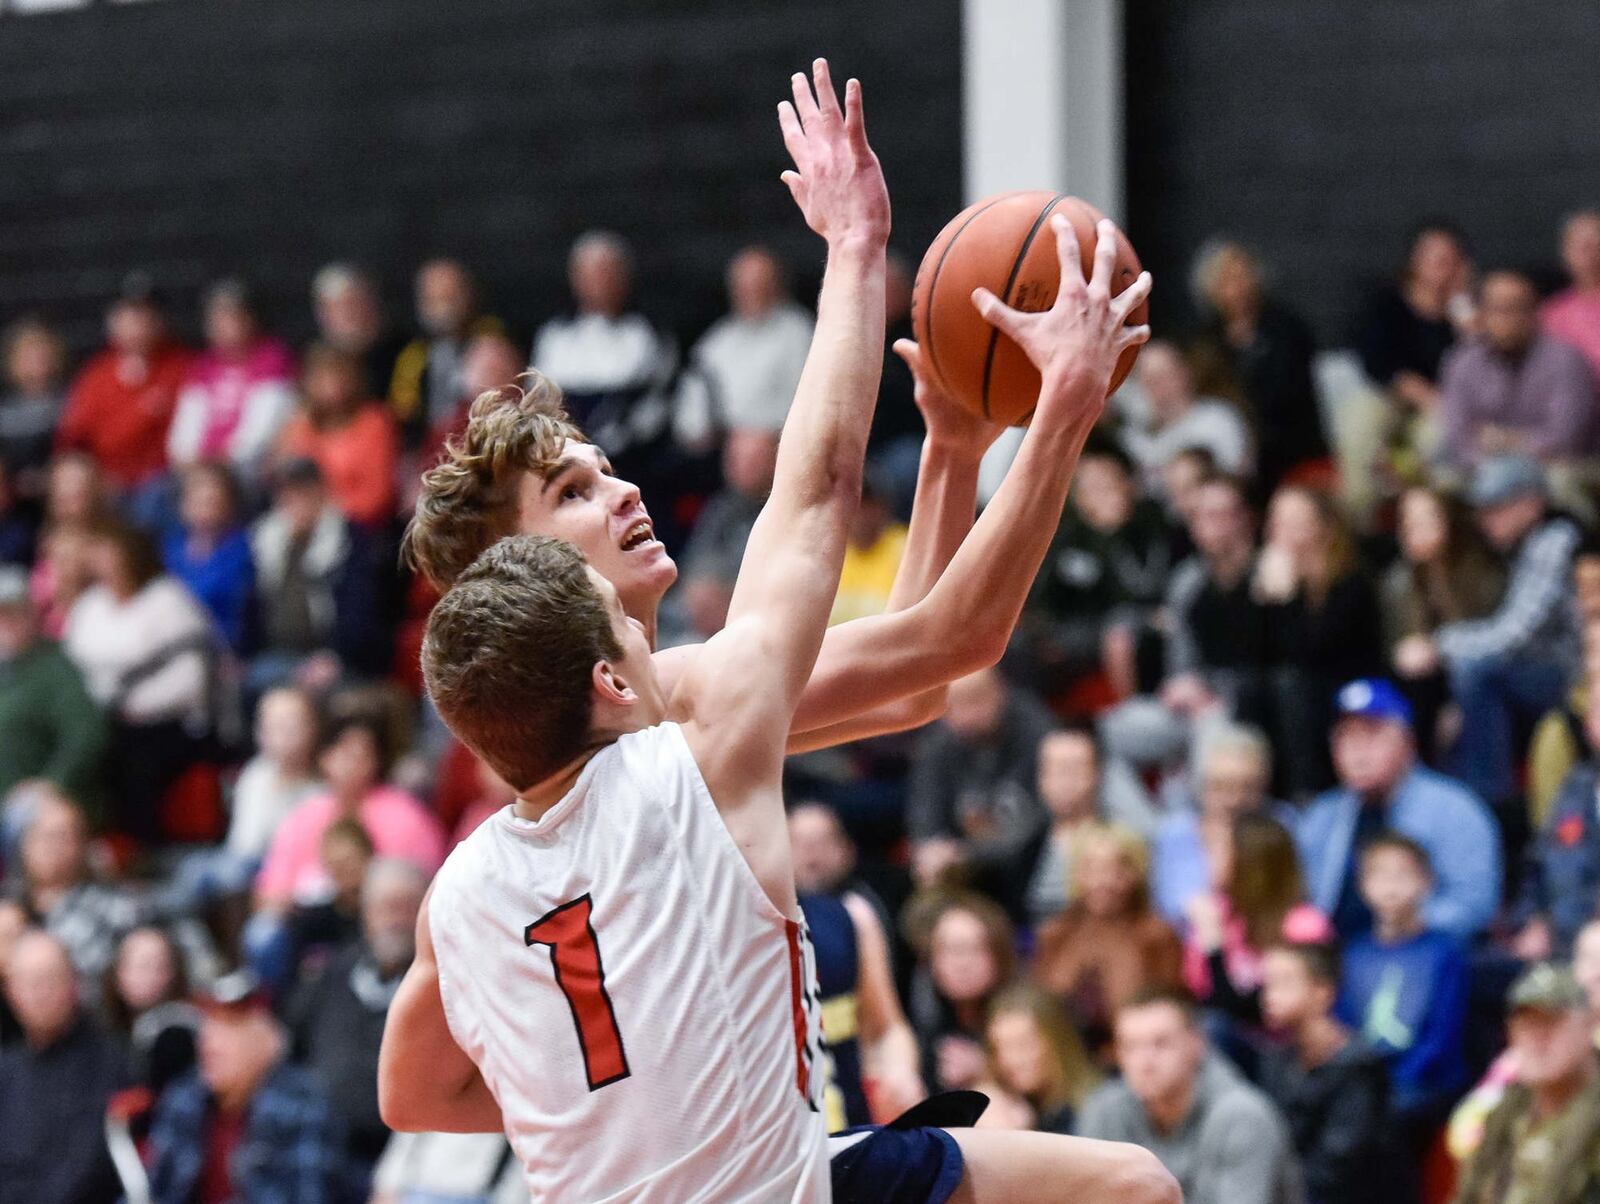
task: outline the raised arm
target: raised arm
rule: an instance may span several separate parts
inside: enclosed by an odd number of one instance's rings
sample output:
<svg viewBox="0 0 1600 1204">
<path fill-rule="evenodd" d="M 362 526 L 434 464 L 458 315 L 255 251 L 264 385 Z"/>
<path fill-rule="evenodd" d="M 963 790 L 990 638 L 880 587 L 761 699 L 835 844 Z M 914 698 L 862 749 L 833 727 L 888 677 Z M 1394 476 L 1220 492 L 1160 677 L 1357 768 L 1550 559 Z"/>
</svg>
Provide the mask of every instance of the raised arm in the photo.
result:
<svg viewBox="0 0 1600 1204">
<path fill-rule="evenodd" d="M 983 315 L 1019 343 L 1043 376 L 1038 409 L 1006 479 L 934 587 L 919 603 L 905 610 L 843 624 L 830 630 L 813 682 L 796 717 L 791 750 L 819 747 L 873 733 L 874 708 L 920 694 L 999 660 L 1054 534 L 1081 448 L 1104 409 L 1106 385 L 1120 352 L 1149 338 L 1149 327 L 1124 325 L 1151 289 L 1148 272 L 1114 299 L 1109 288 L 1115 261 L 1114 229 L 1108 221 L 1100 227 L 1092 280 L 1084 281 L 1076 239 L 1064 217 L 1053 221 L 1061 260 L 1061 285 L 1055 305 L 1046 313 L 1026 314 L 1010 309 L 984 289 L 974 296 Z"/>
<path fill-rule="evenodd" d="M 802 75 L 794 78 L 794 103 L 779 105 L 780 125 L 797 169 L 783 176 L 812 229 L 828 240 L 828 254 L 812 347 L 782 434 L 771 495 L 752 529 L 723 630 L 705 645 L 677 684 L 673 709 L 690 717 L 685 729 L 702 771 L 723 808 L 738 807 L 748 788 L 777 780 L 785 734 L 816 658 L 839 579 L 848 523 L 858 502 L 865 449 L 882 362 L 885 256 L 890 210 L 880 168 L 865 136 L 859 83 L 850 80 L 841 111 L 824 59 L 814 65 L 816 95 Z"/>
</svg>

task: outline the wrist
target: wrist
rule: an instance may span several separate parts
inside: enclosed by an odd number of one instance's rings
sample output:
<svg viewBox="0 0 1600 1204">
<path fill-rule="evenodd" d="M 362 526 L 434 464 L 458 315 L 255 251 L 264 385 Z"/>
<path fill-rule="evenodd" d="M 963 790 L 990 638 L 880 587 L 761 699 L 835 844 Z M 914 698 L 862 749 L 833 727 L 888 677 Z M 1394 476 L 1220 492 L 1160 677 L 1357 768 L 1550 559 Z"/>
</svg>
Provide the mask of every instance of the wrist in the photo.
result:
<svg viewBox="0 0 1600 1204">
<path fill-rule="evenodd" d="M 827 238 L 829 265 L 854 266 L 866 268 L 883 265 L 886 259 L 887 241 L 886 235 L 870 232 L 849 232 Z"/>
<path fill-rule="evenodd" d="M 951 469 L 968 468 L 975 470 L 981 463 L 985 450 L 966 434 L 929 427 L 923 443 L 922 456 L 923 468 Z"/>
</svg>

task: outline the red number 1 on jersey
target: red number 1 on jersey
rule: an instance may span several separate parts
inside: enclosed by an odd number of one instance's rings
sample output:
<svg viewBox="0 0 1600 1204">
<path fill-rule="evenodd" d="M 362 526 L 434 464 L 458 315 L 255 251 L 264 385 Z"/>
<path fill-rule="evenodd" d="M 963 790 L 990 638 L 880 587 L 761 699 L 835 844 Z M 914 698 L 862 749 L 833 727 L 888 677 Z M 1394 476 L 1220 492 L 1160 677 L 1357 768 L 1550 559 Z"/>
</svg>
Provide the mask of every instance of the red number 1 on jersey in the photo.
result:
<svg viewBox="0 0 1600 1204">
<path fill-rule="evenodd" d="M 630 1076 L 621 1036 L 604 982 L 604 970 L 597 938 L 590 921 L 593 903 L 588 893 L 558 907 L 525 928 L 526 945 L 540 944 L 550 946 L 556 981 L 566 998 L 575 1021 L 590 1091 L 594 1090 Z"/>
</svg>

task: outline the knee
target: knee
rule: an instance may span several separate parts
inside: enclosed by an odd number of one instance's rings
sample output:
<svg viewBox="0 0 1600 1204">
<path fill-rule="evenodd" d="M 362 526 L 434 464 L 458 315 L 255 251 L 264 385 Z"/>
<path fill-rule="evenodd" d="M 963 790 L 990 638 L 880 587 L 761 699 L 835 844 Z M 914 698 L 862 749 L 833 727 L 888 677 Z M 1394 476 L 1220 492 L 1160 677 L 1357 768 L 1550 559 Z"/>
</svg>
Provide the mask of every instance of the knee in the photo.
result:
<svg viewBox="0 0 1600 1204">
<path fill-rule="evenodd" d="M 1183 1198 L 1181 1188 L 1172 1174 L 1150 1151 L 1136 1145 L 1126 1144 L 1119 1148 L 1120 1161 L 1112 1176 L 1115 1181 L 1113 1189 L 1106 1192 L 1106 1198 L 1118 1200 L 1120 1204 L 1182 1204 Z"/>
</svg>

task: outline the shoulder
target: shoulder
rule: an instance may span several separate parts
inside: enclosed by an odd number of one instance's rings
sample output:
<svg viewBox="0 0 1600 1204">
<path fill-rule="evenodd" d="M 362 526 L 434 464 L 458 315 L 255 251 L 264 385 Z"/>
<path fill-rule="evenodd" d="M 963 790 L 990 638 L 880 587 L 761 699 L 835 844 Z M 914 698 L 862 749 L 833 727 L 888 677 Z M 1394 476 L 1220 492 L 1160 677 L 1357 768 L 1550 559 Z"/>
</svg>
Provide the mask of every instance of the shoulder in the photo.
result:
<svg viewBox="0 0 1600 1204">
<path fill-rule="evenodd" d="M 1085 1134 L 1106 1139 L 1115 1139 L 1134 1130 L 1134 1120 L 1138 1104 L 1124 1082 L 1114 1080 L 1103 1084 L 1094 1090 L 1085 1101 L 1079 1113 L 1080 1126 Z"/>
<path fill-rule="evenodd" d="M 1537 353 L 1556 369 L 1581 377 L 1586 385 L 1591 383 L 1591 376 L 1589 367 L 1581 352 L 1571 344 L 1553 335 L 1546 333 L 1539 336 L 1536 349 Z"/>
<path fill-rule="evenodd" d="M 1448 826 L 1470 811 L 1475 816 L 1485 812 L 1484 803 L 1463 783 L 1419 763 L 1412 772 L 1404 794 L 1426 800 L 1426 805 L 1407 809 L 1416 811 L 1418 817 L 1427 817 L 1439 825 Z M 1439 810 L 1440 806 L 1450 808 L 1451 815 L 1442 814 Z"/>
<path fill-rule="evenodd" d="M 1346 811 L 1353 809 L 1356 801 L 1351 793 L 1343 788 L 1336 787 L 1315 796 L 1291 827 L 1296 830 L 1305 831 L 1333 823 Z"/>
</svg>

